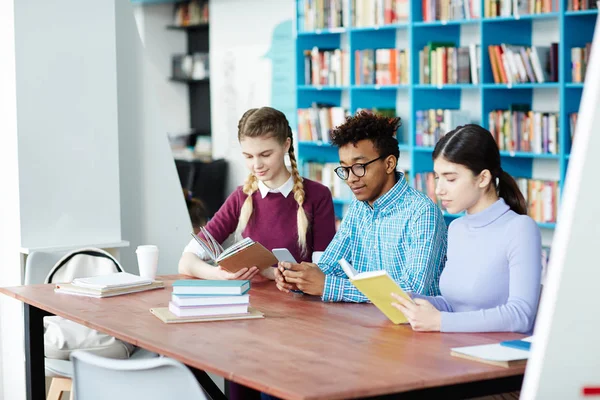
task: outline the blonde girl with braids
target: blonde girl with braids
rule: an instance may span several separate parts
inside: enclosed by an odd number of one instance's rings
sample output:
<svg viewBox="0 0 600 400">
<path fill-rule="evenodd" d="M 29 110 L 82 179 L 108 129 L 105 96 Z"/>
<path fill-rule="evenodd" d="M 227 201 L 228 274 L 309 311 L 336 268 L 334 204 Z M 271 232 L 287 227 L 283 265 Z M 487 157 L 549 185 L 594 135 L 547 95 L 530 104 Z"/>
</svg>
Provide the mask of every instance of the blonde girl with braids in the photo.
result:
<svg viewBox="0 0 600 400">
<path fill-rule="evenodd" d="M 335 219 L 331 193 L 327 187 L 300 176 L 292 141 L 292 132 L 284 113 L 269 107 L 249 109 L 242 117 L 238 125 L 238 137 L 249 174 L 244 184 L 236 189 L 205 227 L 217 241 L 222 243 L 233 233 L 236 240 L 247 237 L 259 242 L 268 249 L 287 248 L 298 261 L 312 261 L 314 254 L 325 250 L 335 233 Z M 234 274 L 208 264 L 206 256 L 198 244 L 192 239 L 184 251 L 179 263 L 179 273 L 207 279 L 252 279 L 256 281 L 274 279 L 273 269 L 269 268 L 259 275 L 256 267 L 249 265 Z M 291 171 L 285 165 L 285 154 L 289 155 Z"/>
</svg>

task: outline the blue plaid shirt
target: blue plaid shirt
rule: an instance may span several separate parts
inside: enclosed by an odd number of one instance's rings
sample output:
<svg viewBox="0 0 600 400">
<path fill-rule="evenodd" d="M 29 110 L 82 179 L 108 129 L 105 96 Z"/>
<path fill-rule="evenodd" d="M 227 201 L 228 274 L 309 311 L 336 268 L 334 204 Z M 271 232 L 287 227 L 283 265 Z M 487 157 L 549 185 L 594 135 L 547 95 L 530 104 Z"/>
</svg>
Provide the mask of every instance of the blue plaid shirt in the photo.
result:
<svg viewBox="0 0 600 400">
<path fill-rule="evenodd" d="M 340 228 L 320 259 L 319 266 L 326 276 L 322 300 L 329 301 L 366 302 L 369 301 L 347 278 L 338 261 L 343 257 L 359 272 L 373 271 L 385 269 L 404 291 L 427 295 L 439 295 L 439 279 L 446 259 L 447 239 L 447 229 L 440 209 L 428 197 L 409 186 L 401 173 L 393 188 L 375 201 L 372 208 L 367 202 L 353 201 L 349 208 Z"/>
</svg>

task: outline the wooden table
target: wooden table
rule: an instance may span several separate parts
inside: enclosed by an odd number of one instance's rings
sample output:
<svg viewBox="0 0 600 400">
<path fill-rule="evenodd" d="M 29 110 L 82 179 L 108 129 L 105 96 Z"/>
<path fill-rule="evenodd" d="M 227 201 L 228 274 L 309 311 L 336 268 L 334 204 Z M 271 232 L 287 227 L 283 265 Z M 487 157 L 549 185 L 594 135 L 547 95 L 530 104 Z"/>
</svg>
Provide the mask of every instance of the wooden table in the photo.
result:
<svg viewBox="0 0 600 400">
<path fill-rule="evenodd" d="M 414 333 L 409 326 L 395 326 L 371 304 L 325 303 L 311 296 L 291 295 L 279 292 L 272 283 L 255 284 L 250 292 L 251 305 L 265 313 L 265 319 L 165 325 L 148 311 L 150 307 L 167 306 L 171 293 L 171 281 L 185 276 L 166 276 L 167 289 L 102 299 L 85 298 L 53 293 L 53 285 L 35 285 L 0 289 L 3 293 L 25 302 L 25 322 L 28 399 L 44 399 L 43 315 L 54 314 L 64 317 L 146 349 L 177 359 L 190 367 L 206 390 L 215 398 L 224 398 L 203 371 L 214 373 L 227 379 L 285 399 L 341 399 L 403 394 L 402 398 L 420 398 L 427 395 L 437 398 L 463 398 L 520 389 L 525 367 L 502 368 L 450 356 L 450 347 L 484 344 L 523 337 L 523 335 L 493 333 L 475 334 Z"/>
</svg>

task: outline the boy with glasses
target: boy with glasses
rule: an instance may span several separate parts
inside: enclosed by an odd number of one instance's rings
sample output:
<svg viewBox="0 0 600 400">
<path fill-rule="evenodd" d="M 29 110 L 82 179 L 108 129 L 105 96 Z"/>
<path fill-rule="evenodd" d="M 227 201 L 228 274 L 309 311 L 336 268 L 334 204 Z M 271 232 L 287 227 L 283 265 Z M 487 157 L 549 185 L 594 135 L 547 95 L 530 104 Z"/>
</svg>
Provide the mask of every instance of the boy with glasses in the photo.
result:
<svg viewBox="0 0 600 400">
<path fill-rule="evenodd" d="M 335 173 L 348 184 L 357 200 L 351 204 L 339 230 L 319 261 L 319 265 L 309 263 L 295 264 L 282 262 L 275 272 L 277 287 L 284 293 L 298 288 L 307 294 L 321 296 L 323 301 L 367 302 L 367 298 L 349 282 L 338 262 L 343 257 L 359 272 L 385 269 L 404 291 L 427 295 L 439 295 L 439 279 L 446 257 L 447 233 L 441 210 L 426 196 L 408 185 L 403 175 L 396 170 L 399 155 L 398 142 L 395 135 L 400 123 L 400 118 L 390 118 L 363 111 L 348 119 L 333 131 L 332 141 L 339 149 L 340 167 L 336 168 Z"/>
</svg>

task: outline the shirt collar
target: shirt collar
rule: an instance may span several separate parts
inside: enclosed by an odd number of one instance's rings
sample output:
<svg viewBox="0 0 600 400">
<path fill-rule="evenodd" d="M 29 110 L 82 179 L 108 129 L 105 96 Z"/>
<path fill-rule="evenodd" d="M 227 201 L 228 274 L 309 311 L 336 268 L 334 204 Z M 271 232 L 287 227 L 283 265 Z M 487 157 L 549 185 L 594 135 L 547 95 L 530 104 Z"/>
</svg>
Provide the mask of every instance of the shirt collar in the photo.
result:
<svg viewBox="0 0 600 400">
<path fill-rule="evenodd" d="M 282 185 L 278 188 L 272 189 L 266 186 L 262 181 L 258 181 L 258 188 L 260 192 L 262 198 L 265 198 L 269 192 L 274 193 L 280 193 L 287 198 L 293 188 L 293 178 L 291 175 L 288 180 Z"/>
<path fill-rule="evenodd" d="M 469 227 L 476 228 L 480 228 L 489 225 L 510 210 L 510 208 L 505 202 L 503 198 L 501 198 L 490 206 L 483 210 L 474 214 L 466 214 L 465 219 Z"/>
</svg>

